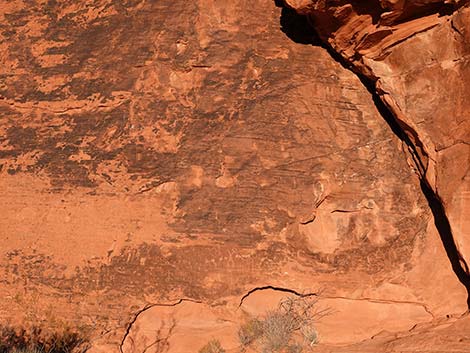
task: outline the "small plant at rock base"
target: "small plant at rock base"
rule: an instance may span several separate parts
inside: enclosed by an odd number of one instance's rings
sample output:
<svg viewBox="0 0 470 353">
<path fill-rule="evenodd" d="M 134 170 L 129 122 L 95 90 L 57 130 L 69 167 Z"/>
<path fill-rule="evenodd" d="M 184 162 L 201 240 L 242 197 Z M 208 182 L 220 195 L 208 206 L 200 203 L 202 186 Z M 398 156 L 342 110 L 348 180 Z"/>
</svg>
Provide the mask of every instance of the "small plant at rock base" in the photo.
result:
<svg viewBox="0 0 470 353">
<path fill-rule="evenodd" d="M 73 329 L 66 328 L 56 332 L 47 332 L 39 327 L 34 327 L 30 329 L 14 328 L 10 326 L 0 326 L 0 353 L 85 353 L 89 348 L 89 342 L 85 330 L 81 328 Z"/>
<path fill-rule="evenodd" d="M 318 334 L 315 328 L 311 325 L 304 325 L 306 326 L 301 327 L 300 331 L 303 337 L 304 341 L 308 346 L 312 346 L 318 343 Z"/>
<path fill-rule="evenodd" d="M 277 352 L 286 347 L 291 340 L 293 334 L 297 328 L 296 321 L 294 317 L 278 310 L 274 311 L 271 311 L 267 313 L 263 321 L 263 332 L 261 339 L 263 349 L 263 353 Z"/>
<path fill-rule="evenodd" d="M 301 353 L 305 347 L 311 347 L 318 342 L 318 334 L 314 327 L 314 321 L 330 313 L 330 309 L 319 310 L 315 305 L 318 301 L 317 297 L 311 296 L 299 296 L 297 297 L 287 297 L 281 300 L 277 309 L 269 311 L 263 316 L 259 318 L 251 319 L 242 325 L 238 333 L 240 342 L 244 351 L 250 345 L 256 343 L 263 353 L 283 352 L 294 353 Z"/>
<path fill-rule="evenodd" d="M 214 340 L 209 341 L 206 345 L 199 350 L 199 353 L 225 353 L 225 351 L 222 346 L 219 340 L 214 339 Z"/>
<path fill-rule="evenodd" d="M 244 323 L 240 328 L 238 332 L 239 341 L 243 347 L 246 347 L 261 337 L 263 333 L 263 322 L 257 318 L 253 318 Z"/>
<path fill-rule="evenodd" d="M 295 343 L 294 344 L 290 344 L 286 349 L 287 353 L 301 353 L 303 352 L 303 348 L 301 344 Z"/>
<path fill-rule="evenodd" d="M 43 353 L 45 352 L 36 348 L 31 348 L 33 349 L 24 349 L 14 350 L 10 352 L 12 353 Z"/>
</svg>

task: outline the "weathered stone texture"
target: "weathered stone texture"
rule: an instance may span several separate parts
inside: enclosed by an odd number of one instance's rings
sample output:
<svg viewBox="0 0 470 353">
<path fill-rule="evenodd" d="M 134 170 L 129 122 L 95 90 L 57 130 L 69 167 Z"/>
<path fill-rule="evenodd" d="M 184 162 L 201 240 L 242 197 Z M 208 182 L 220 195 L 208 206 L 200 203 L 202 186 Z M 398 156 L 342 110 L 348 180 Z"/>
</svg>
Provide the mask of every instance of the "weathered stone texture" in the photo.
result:
<svg viewBox="0 0 470 353">
<path fill-rule="evenodd" d="M 384 331 L 403 331 L 447 314 L 463 313 L 467 293 L 452 270 L 413 167 L 412 154 L 387 124 L 363 83 L 322 48 L 312 44 L 312 34 L 303 18 L 298 16 L 295 34 L 286 27 L 286 12 L 270 1 L 165 0 L 157 1 L 14 1 L 0 3 L 0 183 L 1 187 L 0 252 L 1 284 L 0 319 L 57 324 L 64 322 L 93 326 L 96 336 L 94 350 L 117 351 L 120 343 L 125 352 L 142 351 L 160 326 L 168 329 L 166 320 L 176 320 L 176 333 L 165 349 L 184 353 L 190 343 L 177 337 L 198 337 L 192 347 L 221 332 L 231 345 L 242 313 L 255 315 L 254 307 L 268 309 L 279 297 L 275 290 L 254 291 L 237 311 L 241 298 L 254 288 L 273 287 L 304 293 L 321 292 L 323 304 L 338 310 L 319 327 L 324 343 L 353 343 Z M 463 216 L 468 194 L 468 152 L 468 104 L 465 100 L 467 60 L 461 36 L 466 36 L 466 9 L 450 17 L 431 15 L 433 27 L 394 46 L 393 51 L 381 60 L 363 55 L 360 64 L 379 78 L 380 93 L 389 106 L 398 105 L 404 122 L 415 128 L 427 157 L 427 176 L 434 160 L 434 187 L 444 202 L 460 246 L 468 223 Z M 426 45 L 437 41 L 450 42 L 446 48 Z M 337 322 L 355 321 L 354 331 Z M 136 324 L 124 335 L 133 317 Z M 430 81 L 415 79 L 424 74 Z"/>
</svg>

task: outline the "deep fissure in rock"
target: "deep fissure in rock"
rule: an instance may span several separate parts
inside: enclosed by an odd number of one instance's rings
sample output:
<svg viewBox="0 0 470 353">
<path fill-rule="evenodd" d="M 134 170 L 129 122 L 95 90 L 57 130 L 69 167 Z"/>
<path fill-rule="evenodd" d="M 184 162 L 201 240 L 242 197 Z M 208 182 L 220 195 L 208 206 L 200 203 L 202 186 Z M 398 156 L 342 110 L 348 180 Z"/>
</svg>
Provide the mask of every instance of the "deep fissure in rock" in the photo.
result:
<svg viewBox="0 0 470 353">
<path fill-rule="evenodd" d="M 442 202 L 429 185 L 425 181 L 421 180 L 421 188 L 428 202 L 434 218 L 434 223 L 440 235 L 440 237 L 453 270 L 461 283 L 465 286 L 468 294 L 467 299 L 467 305 L 470 310 L 470 275 L 468 266 L 458 250 L 453 237 L 451 227 Z"/>
<path fill-rule="evenodd" d="M 260 291 L 267 290 L 271 290 L 293 294 L 299 297 L 309 297 L 318 295 L 318 293 L 301 293 L 289 288 L 278 287 L 270 285 L 265 286 L 257 287 L 256 287 L 248 291 L 241 299 L 239 305 L 240 308 L 245 299 L 255 292 Z"/>
<path fill-rule="evenodd" d="M 470 310 L 470 272 L 468 266 L 458 250 L 453 236 L 451 226 L 442 201 L 426 180 L 425 176 L 426 164 L 420 157 L 417 146 L 411 140 L 405 129 L 396 118 L 393 113 L 384 103 L 376 89 L 375 81 L 367 77 L 356 69 L 351 63 L 346 60 L 329 45 L 322 40 L 309 20 L 306 16 L 300 15 L 293 9 L 286 7 L 281 0 L 275 0 L 275 5 L 282 8 L 280 20 L 281 31 L 289 38 L 293 41 L 300 44 L 318 46 L 326 50 L 332 58 L 344 68 L 353 72 L 369 92 L 378 111 L 395 135 L 407 146 L 417 168 L 420 172 L 419 174 L 421 190 L 426 198 L 434 219 L 434 223 L 454 272 L 459 280 L 466 289 L 467 293 L 467 306 Z M 455 6 L 447 11 L 456 11 Z"/>
</svg>

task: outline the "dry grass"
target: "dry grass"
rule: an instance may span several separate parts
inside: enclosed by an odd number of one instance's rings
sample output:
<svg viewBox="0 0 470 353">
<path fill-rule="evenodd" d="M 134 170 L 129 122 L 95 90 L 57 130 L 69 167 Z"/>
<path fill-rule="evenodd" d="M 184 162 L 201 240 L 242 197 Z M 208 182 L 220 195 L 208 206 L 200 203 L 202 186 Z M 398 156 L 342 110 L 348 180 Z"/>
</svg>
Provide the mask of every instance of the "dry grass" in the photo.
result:
<svg viewBox="0 0 470 353">
<path fill-rule="evenodd" d="M 215 339 L 210 341 L 204 346 L 204 347 L 199 350 L 199 353 L 225 353 L 225 351 L 222 347 L 220 341 Z"/>
<path fill-rule="evenodd" d="M 262 336 L 264 331 L 263 328 L 263 322 L 260 320 L 255 318 L 248 321 L 243 324 L 240 328 L 238 332 L 239 341 L 244 347 L 249 345 Z"/>
<path fill-rule="evenodd" d="M 317 333 L 314 327 L 314 322 L 329 313 L 329 310 L 318 310 L 316 306 L 317 301 L 316 297 L 311 296 L 309 297 L 288 297 L 281 300 L 277 309 L 268 312 L 262 317 L 249 320 L 241 326 L 238 334 L 241 345 L 244 349 L 253 344 L 257 344 L 263 353 L 269 353 L 285 351 L 289 353 L 301 353 L 305 347 L 310 347 L 317 343 L 318 339 Z"/>
</svg>

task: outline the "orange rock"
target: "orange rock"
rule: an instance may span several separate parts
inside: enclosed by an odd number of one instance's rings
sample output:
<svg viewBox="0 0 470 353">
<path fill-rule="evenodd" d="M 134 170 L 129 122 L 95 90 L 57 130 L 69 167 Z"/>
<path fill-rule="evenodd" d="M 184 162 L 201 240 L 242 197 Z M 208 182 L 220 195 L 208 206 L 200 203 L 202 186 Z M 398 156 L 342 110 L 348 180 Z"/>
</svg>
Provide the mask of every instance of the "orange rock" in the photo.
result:
<svg viewBox="0 0 470 353">
<path fill-rule="evenodd" d="M 350 345 L 362 340 L 374 347 L 373 336 L 407 337 L 395 343 L 398 351 L 415 325 L 427 325 L 423 332 L 435 332 L 446 315 L 461 315 L 467 308 L 466 278 L 451 243 L 444 249 L 416 171 L 440 200 L 433 211 L 447 214 L 456 244 L 465 260 L 468 249 L 466 207 L 468 200 L 468 120 L 466 47 L 468 11 L 464 8 L 445 16 L 421 6 L 409 19 L 400 2 L 373 2 L 359 10 L 346 1 L 331 9 L 326 2 L 288 1 L 313 18 L 320 36 L 364 74 L 374 79 L 381 98 L 407 135 L 396 137 L 362 81 L 314 43 L 314 34 L 305 19 L 267 0 L 226 2 L 210 0 L 113 1 L 27 2 L 0 0 L 0 118 L 0 184 L 2 188 L 0 230 L 1 320 L 13 322 L 80 325 L 93 327 L 93 352 L 198 351 L 209 339 L 218 338 L 229 353 L 238 351 L 237 329 L 246 316 L 261 315 L 286 294 L 321 293 L 321 300 L 336 313 L 317 325 L 324 350 L 331 344 Z M 401 12 L 390 24 L 376 22 L 389 10 Z M 449 325 L 467 327 L 466 319 L 450 319 Z"/>
</svg>

